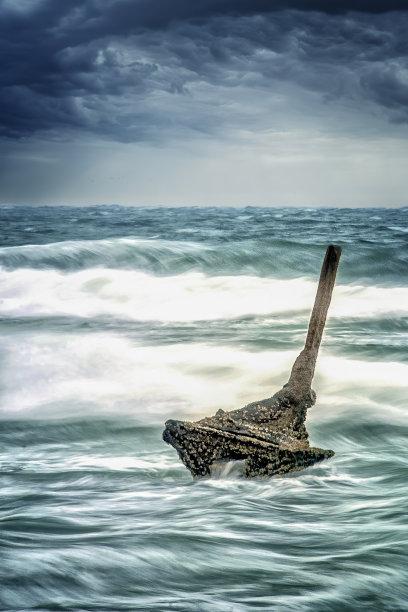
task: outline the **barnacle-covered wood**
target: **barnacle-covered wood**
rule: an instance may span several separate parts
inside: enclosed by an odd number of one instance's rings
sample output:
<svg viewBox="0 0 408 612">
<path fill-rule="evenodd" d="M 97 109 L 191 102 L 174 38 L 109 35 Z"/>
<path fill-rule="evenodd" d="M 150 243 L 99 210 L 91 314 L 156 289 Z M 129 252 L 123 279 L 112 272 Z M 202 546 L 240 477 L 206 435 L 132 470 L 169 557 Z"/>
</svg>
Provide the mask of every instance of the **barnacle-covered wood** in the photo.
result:
<svg viewBox="0 0 408 612">
<path fill-rule="evenodd" d="M 288 382 L 272 397 L 251 403 L 240 409 L 227 412 L 220 410 L 213 416 L 204 418 L 196 422 L 167 420 L 162 438 L 175 448 L 184 464 L 195 477 L 209 476 L 213 467 L 230 460 L 244 460 L 243 476 L 247 477 L 264 476 L 289 473 L 310 466 L 316 462 L 334 455 L 334 451 L 310 447 L 305 422 L 307 409 L 315 403 L 316 395 L 311 386 L 327 314 L 335 281 L 341 250 L 338 246 L 330 245 L 327 249 L 321 272 L 317 293 L 304 348 L 294 363 Z"/>
</svg>

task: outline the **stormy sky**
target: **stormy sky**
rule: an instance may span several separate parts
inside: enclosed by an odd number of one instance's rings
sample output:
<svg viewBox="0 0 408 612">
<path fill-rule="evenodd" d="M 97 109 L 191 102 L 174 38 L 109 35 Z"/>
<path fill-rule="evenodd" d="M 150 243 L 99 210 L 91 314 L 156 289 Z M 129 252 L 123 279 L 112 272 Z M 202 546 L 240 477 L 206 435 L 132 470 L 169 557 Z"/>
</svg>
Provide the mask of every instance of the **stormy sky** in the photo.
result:
<svg viewBox="0 0 408 612">
<path fill-rule="evenodd" d="M 407 1 L 329 0 L 0 0 L 1 99 L 0 103 L 0 203 L 33 204 L 221 205 L 320 206 L 407 206 L 408 180 L 408 5 Z"/>
</svg>

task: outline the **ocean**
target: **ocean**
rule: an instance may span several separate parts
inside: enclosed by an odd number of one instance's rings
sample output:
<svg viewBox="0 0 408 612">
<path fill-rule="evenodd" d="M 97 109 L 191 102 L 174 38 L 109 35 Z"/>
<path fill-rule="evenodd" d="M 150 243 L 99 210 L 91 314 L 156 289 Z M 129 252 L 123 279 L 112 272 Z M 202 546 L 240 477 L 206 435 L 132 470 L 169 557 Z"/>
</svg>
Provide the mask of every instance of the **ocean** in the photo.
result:
<svg viewBox="0 0 408 612">
<path fill-rule="evenodd" d="M 29 207 L 1 206 L 0 213 L 0 609 L 4 611 L 117 611 L 242 612 L 259 610 L 327 612 L 408 610 L 408 209 L 221 208 Z M 343 251 L 313 384 L 318 402 L 308 411 L 307 424 L 311 445 L 335 450 L 335 457 L 285 477 L 243 480 L 230 464 L 214 478 L 194 481 L 172 448 L 162 441 L 163 424 L 168 418 L 193 420 L 270 396 L 286 382 L 294 359 L 302 349 L 325 250 L 329 243 L 339 244 Z"/>
</svg>

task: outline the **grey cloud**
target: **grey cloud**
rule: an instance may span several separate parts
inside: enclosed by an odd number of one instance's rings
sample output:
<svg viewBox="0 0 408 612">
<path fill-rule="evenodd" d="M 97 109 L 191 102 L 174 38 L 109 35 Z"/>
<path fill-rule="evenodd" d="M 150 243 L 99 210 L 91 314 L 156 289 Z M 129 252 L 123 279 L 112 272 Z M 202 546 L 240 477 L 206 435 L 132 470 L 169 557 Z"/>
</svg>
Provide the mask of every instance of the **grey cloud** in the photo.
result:
<svg viewBox="0 0 408 612">
<path fill-rule="evenodd" d="M 332 105 L 344 99 L 354 105 L 371 104 L 393 121 L 408 121 L 406 65 L 408 12 L 392 13 L 389 9 L 401 9 L 402 2 L 316 2 L 209 1 L 185 2 L 140 0 L 92 1 L 67 0 L 60 3 L 43 0 L 16 11 L 8 1 L 1 3 L 0 52 L 7 59 L 0 73 L 2 95 L 0 100 L 1 132 L 5 137 L 18 138 L 36 133 L 56 138 L 78 129 L 96 133 L 121 141 L 160 140 L 167 131 L 199 130 L 207 133 L 240 122 L 245 115 L 249 126 L 255 129 L 256 120 L 239 100 L 245 90 L 250 98 L 257 87 L 266 98 L 276 96 L 288 82 L 296 87 L 299 96 L 312 92 L 320 96 L 322 101 Z M 348 13 L 351 9 L 369 11 L 374 14 Z"/>
<path fill-rule="evenodd" d="M 369 67 L 361 79 L 362 86 L 367 92 L 370 98 L 374 100 L 380 105 L 392 110 L 391 119 L 397 122 L 407 122 L 408 118 L 408 62 L 407 58 L 396 58 L 385 63 L 386 65 Z"/>
</svg>

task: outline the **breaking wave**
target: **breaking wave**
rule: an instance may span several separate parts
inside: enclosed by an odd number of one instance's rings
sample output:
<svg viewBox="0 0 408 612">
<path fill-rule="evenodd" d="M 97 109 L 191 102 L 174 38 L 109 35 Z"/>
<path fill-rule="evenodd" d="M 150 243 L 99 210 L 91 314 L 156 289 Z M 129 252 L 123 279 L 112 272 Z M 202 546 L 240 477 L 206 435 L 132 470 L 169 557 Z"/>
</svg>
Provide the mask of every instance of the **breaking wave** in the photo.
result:
<svg viewBox="0 0 408 612">
<path fill-rule="evenodd" d="M 162 277 L 135 270 L 120 270 L 101 268 L 93 268 L 75 272 L 63 272 L 53 269 L 47 270 L 26 268 L 10 270 L 2 268 L 0 272 L 2 291 L 0 302 L 0 314 L 4 316 L 53 316 L 70 315 L 80 317 L 108 316 L 132 320 L 191 321 L 235 318 L 250 315 L 279 315 L 306 319 L 313 303 L 317 283 L 306 278 L 284 280 L 277 278 L 250 276 L 208 276 L 198 272 Z M 397 317 L 408 316 L 408 287 L 383 287 L 352 285 L 338 285 L 335 290 L 335 298 L 330 312 L 332 318 L 347 318 Z"/>
<path fill-rule="evenodd" d="M 215 241 L 199 242 L 159 239 L 144 239 L 133 237 L 114 238 L 98 240 L 67 241 L 43 244 L 29 244 L 0 248 L 0 265 L 9 270 L 25 268 L 42 269 L 51 269 L 59 271 L 78 271 L 96 267 L 126 270 L 136 270 L 163 276 L 171 276 L 193 271 L 213 276 L 250 275 L 261 277 L 294 278 L 305 277 L 314 279 L 321 263 L 322 253 L 328 240 L 326 236 L 314 243 L 305 245 L 288 239 L 266 237 L 262 240 L 245 238 L 244 230 L 239 241 L 226 242 L 225 238 Z M 408 255 L 405 248 L 396 249 L 387 242 L 375 245 L 368 241 L 361 241 L 345 250 L 339 278 L 342 282 L 372 284 L 386 286 L 405 285 L 408 278 Z"/>
</svg>

